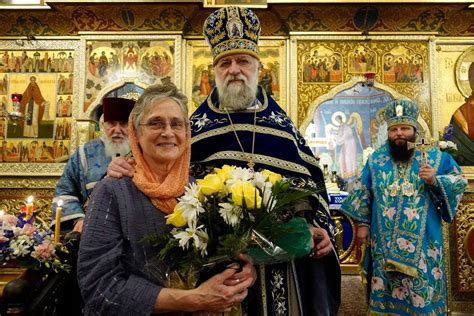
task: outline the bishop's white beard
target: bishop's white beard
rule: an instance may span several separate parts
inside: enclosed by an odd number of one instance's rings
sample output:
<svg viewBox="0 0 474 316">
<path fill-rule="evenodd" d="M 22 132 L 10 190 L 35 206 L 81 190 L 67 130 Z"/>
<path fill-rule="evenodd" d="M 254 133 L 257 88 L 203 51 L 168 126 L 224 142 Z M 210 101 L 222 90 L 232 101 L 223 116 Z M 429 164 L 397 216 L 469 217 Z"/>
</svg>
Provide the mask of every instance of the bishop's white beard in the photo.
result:
<svg viewBox="0 0 474 316">
<path fill-rule="evenodd" d="M 105 152 L 107 156 L 112 157 L 112 158 L 117 156 L 117 154 L 120 154 L 120 156 L 124 156 L 128 154 L 131 150 L 130 145 L 128 139 L 124 139 L 121 143 L 114 143 L 108 138 L 104 136 L 104 137 L 101 138 L 104 143 L 105 147 Z"/>
<path fill-rule="evenodd" d="M 241 74 L 235 76 L 230 74 L 223 83 L 220 79 L 216 77 L 216 86 L 218 91 L 220 103 L 222 107 L 230 110 L 239 111 L 247 109 L 252 103 L 255 99 L 257 94 L 258 72 L 256 72 L 255 75 L 250 78 L 248 83 L 247 79 Z M 229 85 L 229 81 L 233 80 L 242 80 L 243 84 L 240 82 L 234 82 Z"/>
</svg>

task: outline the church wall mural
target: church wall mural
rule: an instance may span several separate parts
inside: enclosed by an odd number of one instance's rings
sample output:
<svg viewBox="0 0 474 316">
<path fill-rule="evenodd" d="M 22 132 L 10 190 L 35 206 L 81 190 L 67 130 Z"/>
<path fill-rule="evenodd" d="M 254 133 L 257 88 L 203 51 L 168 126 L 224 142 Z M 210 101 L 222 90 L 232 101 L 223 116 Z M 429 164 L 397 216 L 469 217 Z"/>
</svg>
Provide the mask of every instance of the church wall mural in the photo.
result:
<svg viewBox="0 0 474 316">
<path fill-rule="evenodd" d="M 84 112 L 88 111 L 90 105 L 99 102 L 98 96 L 103 96 L 105 92 L 125 81 L 139 82 L 145 87 L 154 83 L 166 81 L 170 81 L 180 86 L 180 43 L 177 43 L 179 36 L 167 35 L 155 35 L 141 38 L 137 37 L 117 36 L 106 39 L 90 39 L 86 40 L 85 83 Z"/>
<path fill-rule="evenodd" d="M 452 38 L 450 41 L 439 43 L 435 48 L 439 52 L 438 63 L 440 75 L 434 78 L 434 85 L 437 92 L 433 108 L 433 117 L 437 119 L 433 127 L 437 130 L 442 131 L 450 126 L 451 134 L 447 136 L 458 145 L 455 158 L 467 173 L 474 174 L 474 132 L 474 119 L 473 115 L 474 111 L 474 42 L 470 45 Z"/>
<path fill-rule="evenodd" d="M 376 149 L 384 143 L 387 137 L 386 124 L 383 114 L 383 107 L 394 97 L 385 91 L 357 83 L 353 88 L 340 92 L 331 99 L 320 104 L 314 113 L 312 121 L 305 131 L 305 136 L 313 152 L 321 159 L 320 164 L 327 165 L 330 172 L 335 171 L 344 179 L 352 179 L 358 176 L 364 161 L 364 152 L 369 148 Z"/>
<path fill-rule="evenodd" d="M 313 152 L 321 158 L 321 164 L 327 164 L 330 172 L 338 170 L 339 176 L 350 181 L 356 178 L 360 172 L 367 154 L 379 147 L 386 140 L 386 126 L 383 116 L 382 109 L 387 102 L 394 98 L 393 94 L 373 86 L 374 82 L 368 83 L 368 77 L 405 97 L 413 100 L 421 106 L 421 113 L 424 120 L 430 126 L 431 122 L 429 84 L 428 42 L 421 40 L 417 42 L 407 41 L 356 41 L 349 38 L 338 41 L 324 41 L 301 36 L 296 39 L 291 52 L 297 56 L 297 63 L 293 64 L 297 85 L 296 98 L 298 102 L 297 120 Z M 348 83 L 358 77 L 360 82 L 337 94 L 333 92 L 339 87 Z"/>
<path fill-rule="evenodd" d="M 76 58 L 79 49 L 78 41 L 44 41 L 42 45 L 34 48 L 28 47 L 20 49 L 18 42 L 8 41 L 0 41 L 0 138 L 2 142 L 0 149 L 0 162 L 7 163 L 22 163 L 28 165 L 39 163 L 58 163 L 66 161 L 69 157 L 74 121 L 72 117 L 74 95 L 77 91 L 74 73 L 77 69 Z"/>
</svg>

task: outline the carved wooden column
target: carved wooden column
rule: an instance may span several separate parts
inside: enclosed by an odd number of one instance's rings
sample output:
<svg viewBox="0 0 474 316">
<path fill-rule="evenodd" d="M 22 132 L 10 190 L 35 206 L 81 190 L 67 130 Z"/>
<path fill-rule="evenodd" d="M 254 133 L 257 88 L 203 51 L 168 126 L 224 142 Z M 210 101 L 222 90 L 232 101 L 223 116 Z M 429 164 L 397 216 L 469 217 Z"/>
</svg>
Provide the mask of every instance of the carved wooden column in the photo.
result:
<svg viewBox="0 0 474 316">
<path fill-rule="evenodd" d="M 469 191 L 465 193 L 458 210 L 455 221 L 449 228 L 449 233 L 446 235 L 448 240 L 445 240 L 445 245 L 449 243 L 449 259 L 448 268 L 449 274 L 448 283 L 449 305 L 450 310 L 469 314 L 474 312 L 474 190 L 471 183 Z"/>
</svg>

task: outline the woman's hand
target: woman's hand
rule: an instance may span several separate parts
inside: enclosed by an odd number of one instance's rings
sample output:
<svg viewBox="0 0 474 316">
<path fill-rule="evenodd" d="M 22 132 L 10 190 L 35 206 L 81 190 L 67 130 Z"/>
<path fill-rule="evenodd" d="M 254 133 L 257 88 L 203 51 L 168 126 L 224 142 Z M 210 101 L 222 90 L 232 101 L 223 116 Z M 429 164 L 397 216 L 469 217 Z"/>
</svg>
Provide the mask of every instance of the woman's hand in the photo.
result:
<svg viewBox="0 0 474 316">
<path fill-rule="evenodd" d="M 113 177 L 116 178 L 120 178 L 124 176 L 132 177 L 134 173 L 134 168 L 135 160 L 132 158 L 118 157 L 114 157 L 110 163 L 107 170 L 107 176 Z"/>
<path fill-rule="evenodd" d="M 224 284 L 230 286 L 235 285 L 244 281 L 245 281 L 250 278 L 253 280 L 250 286 L 251 286 L 255 283 L 257 276 L 256 271 L 252 263 L 251 259 L 247 255 L 241 254 L 240 253 L 239 258 L 243 265 L 241 271 L 236 273 L 230 278 L 226 280 L 225 280 Z"/>
<path fill-rule="evenodd" d="M 317 227 L 310 225 L 310 229 L 312 237 L 311 247 L 312 249 L 310 256 L 314 258 L 319 258 L 323 257 L 327 255 L 332 251 L 333 247 L 331 241 L 327 232 L 325 229 Z"/>
<path fill-rule="evenodd" d="M 231 268 L 227 269 L 223 272 L 214 276 L 202 284 L 196 289 L 192 290 L 197 294 L 197 302 L 200 307 L 199 310 L 211 312 L 230 312 L 234 306 L 242 302 L 248 294 L 248 289 L 255 281 L 253 267 L 250 262 L 247 261 L 242 271 L 237 273 L 235 269 Z M 241 275 L 242 279 L 236 277 L 236 275 Z M 226 285 L 226 283 L 234 283 L 231 285 Z"/>
</svg>

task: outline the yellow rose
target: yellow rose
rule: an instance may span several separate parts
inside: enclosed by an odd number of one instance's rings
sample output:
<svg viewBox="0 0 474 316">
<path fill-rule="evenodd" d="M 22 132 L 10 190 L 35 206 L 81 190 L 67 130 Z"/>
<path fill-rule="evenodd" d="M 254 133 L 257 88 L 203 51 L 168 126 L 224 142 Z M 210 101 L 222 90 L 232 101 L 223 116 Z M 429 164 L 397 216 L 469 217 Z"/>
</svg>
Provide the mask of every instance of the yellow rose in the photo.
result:
<svg viewBox="0 0 474 316">
<path fill-rule="evenodd" d="M 174 208 L 173 213 L 172 213 L 166 216 L 166 224 L 170 224 L 174 226 L 175 227 L 182 227 L 186 225 L 187 223 L 183 216 L 182 217 L 182 213 L 179 209 L 179 204 Z"/>
<path fill-rule="evenodd" d="M 266 169 L 260 172 L 262 175 L 267 177 L 270 182 L 274 185 L 275 183 L 280 181 L 282 180 L 282 176 L 280 174 L 276 173 L 273 172 Z"/>
<path fill-rule="evenodd" d="M 205 179 L 201 179 L 197 180 L 197 184 L 199 185 L 201 189 L 201 193 L 208 196 L 219 192 L 223 190 L 224 186 L 224 181 L 221 176 L 220 176 L 216 174 L 208 174 L 208 175 L 203 178 Z"/>
<path fill-rule="evenodd" d="M 221 167 L 223 168 L 214 168 L 214 170 L 216 173 L 217 174 L 223 178 L 223 181 L 228 180 L 230 177 L 230 172 L 234 170 L 235 170 L 235 166 L 233 166 L 225 165 Z"/>
<path fill-rule="evenodd" d="M 252 183 L 247 181 L 243 182 L 242 180 L 238 180 L 231 188 L 232 199 L 235 205 L 242 206 L 244 201 L 247 208 L 254 209 L 255 207 L 260 208 L 261 206 L 262 199 L 259 192 Z"/>
</svg>

